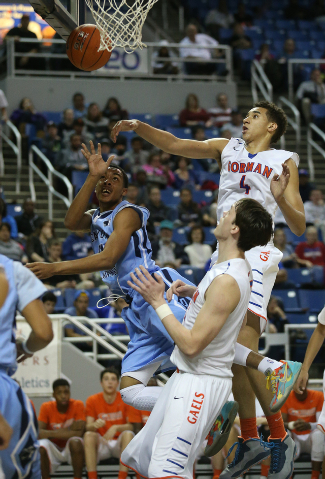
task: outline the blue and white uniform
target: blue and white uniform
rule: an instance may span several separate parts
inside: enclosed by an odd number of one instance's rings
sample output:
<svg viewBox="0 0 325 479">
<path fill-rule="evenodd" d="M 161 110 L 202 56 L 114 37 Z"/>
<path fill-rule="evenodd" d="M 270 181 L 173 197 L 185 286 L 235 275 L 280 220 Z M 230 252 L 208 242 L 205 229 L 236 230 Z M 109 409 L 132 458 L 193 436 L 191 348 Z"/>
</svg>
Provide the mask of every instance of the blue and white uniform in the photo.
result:
<svg viewBox="0 0 325 479">
<path fill-rule="evenodd" d="M 273 220 L 278 207 L 270 188 L 274 174 L 282 175 L 282 163 L 291 158 L 298 168 L 299 162 L 299 156 L 293 152 L 282 150 L 271 149 L 253 154 L 249 153 L 245 147 L 245 140 L 232 138 L 222 152 L 221 159 L 222 166 L 219 189 L 217 214 L 218 222 L 222 217 L 224 212 L 229 210 L 233 203 L 243 198 L 252 198 L 259 202 L 271 215 Z M 261 333 L 265 330 L 267 316 L 266 310 L 278 270 L 278 265 L 282 258 L 282 252 L 276 248 L 272 240 L 265 246 L 257 246 L 246 252 L 245 255 L 252 268 L 254 282 L 248 309 L 261 318 L 260 323 Z M 212 256 L 211 265 L 217 261 L 218 249 Z"/>
<path fill-rule="evenodd" d="M 0 262 L 4 269 L 9 285 L 9 292 L 4 304 L 0 311 L 0 412 L 13 429 L 13 434 L 8 448 L 0 452 L 0 460 L 6 479 L 41 479 L 40 462 L 38 450 L 38 430 L 37 419 L 31 404 L 28 398 L 19 386 L 11 377 L 17 369 L 15 335 L 16 322 L 15 322 L 16 310 L 22 311 L 27 305 L 42 295 L 47 290 L 31 271 L 24 267 L 21 263 L 13 261 L 0 254 Z"/>
<path fill-rule="evenodd" d="M 161 370 L 171 369 L 169 358 L 174 346 L 173 341 L 160 320 L 152 306 L 145 302 L 141 295 L 132 289 L 126 282 L 131 279 L 130 273 L 142 264 L 152 275 L 156 272 L 160 274 L 166 285 L 165 290 L 169 288 L 174 280 L 180 279 L 191 284 L 171 268 L 159 268 L 152 259 L 152 253 L 151 244 L 148 238 L 146 228 L 149 212 L 146 208 L 134 205 L 126 201 L 122 201 L 114 210 L 101 213 L 99 209 L 95 211 L 92 217 L 91 234 L 92 246 L 95 253 L 101 252 L 114 229 L 113 224 L 117 214 L 126 208 L 132 208 L 138 213 L 141 220 L 141 228 L 133 233 L 128 246 L 116 265 L 110 270 L 101 271 L 102 280 L 111 287 L 117 285 L 131 307 L 122 309 L 122 317 L 125 322 L 129 332 L 130 338 L 127 351 L 122 362 L 122 375 L 129 372 L 136 371 L 156 363 L 158 368 L 159 364 L 168 359 L 168 361 L 161 366 Z M 175 295 L 169 304 L 176 318 L 181 322 L 183 318 L 190 300 L 189 298 L 177 298 Z"/>
</svg>

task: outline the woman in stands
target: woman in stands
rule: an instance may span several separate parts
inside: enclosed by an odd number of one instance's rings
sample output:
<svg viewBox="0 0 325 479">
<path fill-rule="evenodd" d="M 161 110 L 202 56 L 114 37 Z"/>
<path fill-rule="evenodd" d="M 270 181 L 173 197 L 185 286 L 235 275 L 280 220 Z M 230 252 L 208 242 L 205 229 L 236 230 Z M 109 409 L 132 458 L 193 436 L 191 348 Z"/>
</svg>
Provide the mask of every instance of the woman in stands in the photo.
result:
<svg viewBox="0 0 325 479">
<path fill-rule="evenodd" d="M 210 120 L 210 116 L 208 112 L 204 109 L 200 107 L 199 102 L 197 95 L 192 93 L 187 96 L 186 101 L 185 108 L 181 111 L 179 116 L 180 126 L 184 127 L 188 126 L 190 127 L 198 125 L 203 125 L 208 128 L 212 126 L 212 121 Z"/>
<path fill-rule="evenodd" d="M 40 225 L 37 229 L 34 234 L 29 237 L 27 243 L 27 252 L 30 262 L 49 262 L 48 248 L 48 244 L 49 240 L 56 237 L 53 222 L 49 220 L 46 221 L 42 221 Z"/>
<path fill-rule="evenodd" d="M 127 120 L 129 117 L 127 110 L 123 109 L 122 108 L 118 100 L 114 97 L 110 97 L 107 101 L 103 111 L 103 116 L 107 118 L 108 118 L 109 121 L 112 120 L 118 121 L 123 120 Z"/>
<path fill-rule="evenodd" d="M 189 168 L 193 165 L 192 164 L 190 159 L 180 156 L 177 160 L 177 168 L 174 173 L 175 175 L 175 182 L 173 186 L 178 190 L 182 189 L 184 187 L 189 187 L 198 190 L 202 187 L 201 186 L 199 180 L 193 169 Z"/>
<path fill-rule="evenodd" d="M 25 128 L 26 124 L 31 124 L 35 126 L 37 136 L 43 136 L 45 127 L 47 123 L 46 118 L 40 113 L 36 111 L 34 106 L 32 102 L 29 98 L 25 97 L 21 101 L 18 109 L 14 110 L 10 118 L 12 122 L 16 125 L 19 130 L 21 134 L 25 135 Z"/>
<path fill-rule="evenodd" d="M 192 227 L 189 233 L 188 237 L 190 244 L 185 247 L 184 250 L 187 254 L 189 258 L 191 266 L 200 268 L 204 268 L 207 261 L 211 258 L 212 252 L 211 246 L 207 244 L 203 244 L 205 239 L 205 234 L 203 228 L 199 225 L 195 225 L 197 226 Z"/>
</svg>

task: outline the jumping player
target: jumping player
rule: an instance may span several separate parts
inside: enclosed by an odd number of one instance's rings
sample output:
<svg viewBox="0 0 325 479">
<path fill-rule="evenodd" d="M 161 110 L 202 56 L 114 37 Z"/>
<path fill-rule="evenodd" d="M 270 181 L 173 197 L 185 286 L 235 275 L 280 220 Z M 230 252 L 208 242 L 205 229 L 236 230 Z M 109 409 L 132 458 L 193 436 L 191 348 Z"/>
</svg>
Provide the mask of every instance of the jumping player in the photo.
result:
<svg viewBox="0 0 325 479">
<path fill-rule="evenodd" d="M 221 173 L 219 189 L 217 217 L 220 219 L 225 211 L 239 198 L 253 198 L 260 202 L 274 218 L 276 208 L 280 208 L 291 231 L 297 235 L 303 234 L 305 227 L 304 207 L 299 193 L 298 170 L 299 158 L 296 153 L 270 148 L 271 143 L 277 142 L 286 131 L 287 121 L 284 111 L 271 103 L 264 101 L 254 104 L 243 122 L 243 139 L 213 139 L 204 141 L 182 140 L 167 132 L 159 130 L 137 120 L 123 121 L 117 123 L 111 132 L 114 142 L 119 132 L 133 130 L 140 136 L 157 147 L 171 154 L 199 159 L 214 158 L 218 162 Z M 271 391 L 266 390 L 258 372 L 233 365 L 234 374 L 233 391 L 235 399 L 239 404 L 242 437 L 239 441 L 239 450 L 234 460 L 221 475 L 224 479 L 237 477 L 246 469 L 258 461 L 259 454 L 263 448 L 254 439 L 258 437 L 255 413 L 255 393 L 264 411 L 275 446 L 272 450 L 272 458 L 270 472 L 272 479 L 280 479 L 287 476 L 287 464 L 291 462 L 293 451 L 292 447 L 287 447 L 288 439 L 280 412 L 272 413 L 274 402 L 279 397 L 276 393 L 270 409 Z M 247 322 L 239 334 L 237 342 L 257 352 L 259 338 L 266 325 L 266 309 L 282 255 L 272 241 L 265 247 L 257 247 L 245 253 L 252 267 L 253 275 L 253 287 L 247 313 Z M 212 264 L 216 261 L 218 254 L 218 249 L 212 257 Z M 289 376 L 297 373 L 289 368 L 286 372 Z M 280 454 L 283 460 L 276 460 Z"/>
<path fill-rule="evenodd" d="M 256 200 L 244 199 L 235 203 L 222 217 L 214 232 L 219 244 L 219 255 L 217 261 L 203 279 L 198 287 L 184 286 L 182 293 L 192 297 L 182 325 L 177 321 L 164 298 L 164 284 L 159 275 L 155 274 L 153 278 L 143 266 L 131 275 L 132 281 L 128 283 L 136 291 L 152 306 L 175 343 L 175 347 L 170 359 L 177 367 L 177 371 L 167 383 L 146 425 L 131 442 L 122 455 L 121 461 L 145 477 L 157 477 L 179 476 L 185 479 L 191 479 L 193 475 L 193 463 L 213 421 L 227 400 L 232 388 L 232 375 L 231 368 L 234 357 L 236 340 L 243 323 L 250 298 L 253 275 L 249 264 L 245 257 L 245 252 L 258 244 L 263 245 L 269 242 L 272 232 L 272 217 Z M 265 450 L 262 459 L 270 454 L 269 450 L 272 446 L 261 441 Z"/>
</svg>

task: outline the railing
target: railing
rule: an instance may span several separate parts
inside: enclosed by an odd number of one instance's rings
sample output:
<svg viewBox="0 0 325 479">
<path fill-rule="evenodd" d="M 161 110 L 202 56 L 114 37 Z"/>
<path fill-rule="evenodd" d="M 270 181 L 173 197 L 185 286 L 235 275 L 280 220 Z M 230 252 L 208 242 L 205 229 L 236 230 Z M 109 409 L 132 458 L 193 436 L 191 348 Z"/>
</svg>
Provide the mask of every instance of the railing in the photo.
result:
<svg viewBox="0 0 325 479">
<path fill-rule="evenodd" d="M 325 141 L 325 133 L 318 127 L 313 123 L 308 124 L 307 137 L 307 158 L 310 177 L 311 181 L 315 179 L 315 171 L 313 159 L 313 148 L 315 148 L 322 156 L 325 160 L 325 151 L 317 142 L 313 140 L 312 133 L 313 131 L 320 136 L 323 141 Z"/>
<path fill-rule="evenodd" d="M 295 132 L 297 149 L 299 149 L 301 141 L 301 116 L 299 111 L 296 106 L 292 103 L 286 98 L 282 96 L 278 99 L 278 104 L 281 108 L 284 104 L 285 105 L 290 109 L 293 115 L 293 119 L 289 116 L 287 116 L 287 120 L 289 125 L 292 127 Z M 285 135 L 283 135 L 280 141 L 282 150 L 283 149 L 285 149 Z"/>
<path fill-rule="evenodd" d="M 16 69 L 15 57 L 24 57 L 51 60 L 56 59 L 68 60 L 66 53 L 52 53 L 50 47 L 44 47 L 45 53 L 19 53 L 15 51 L 15 43 L 12 38 L 8 38 L 7 43 L 7 76 L 14 77 L 22 75 L 52 76 L 69 76 L 72 80 L 76 77 L 86 77 L 101 76 L 117 77 L 122 79 L 149 78 L 173 81 L 174 80 L 190 80 L 231 81 L 233 77 L 232 58 L 232 51 L 231 47 L 227 45 L 207 46 L 196 45 L 195 48 L 214 51 L 219 50 L 224 51 L 224 58 L 213 58 L 209 60 L 192 58 L 188 59 L 179 57 L 177 53 L 179 49 L 193 48 L 193 45 L 182 45 L 178 43 L 169 43 L 168 48 L 173 55 L 167 59 L 172 63 L 176 63 L 183 67 L 186 62 L 197 63 L 209 63 L 217 65 L 223 63 L 227 72 L 226 76 L 218 76 L 217 72 L 212 74 L 200 75 L 187 75 L 180 67 L 180 72 L 176 74 L 155 74 L 154 71 L 153 61 L 166 61 L 166 58 L 154 57 L 153 53 L 161 48 L 160 44 L 156 42 L 147 43 L 147 48 L 140 50 L 139 49 L 129 54 L 125 53 L 123 49 L 119 48 L 114 49 L 110 60 L 104 68 L 91 72 L 87 72 L 80 70 L 66 70 L 50 69 L 49 63 L 44 70 Z M 41 40 L 31 39 L 20 39 L 20 42 L 32 44 L 46 43 L 59 44 L 65 45 L 65 41 L 60 39 L 45 39 Z M 116 66 L 122 64 L 122 68 L 116 71 Z"/>
<path fill-rule="evenodd" d="M 20 193 L 20 184 L 21 176 L 22 160 L 21 135 L 19 131 L 13 123 L 9 120 L 1 125 L 0 126 L 0 175 L 3 177 L 5 173 L 5 169 L 3 155 L 3 140 L 11 147 L 13 151 L 16 156 L 16 163 L 17 167 L 16 174 L 16 193 Z M 10 130 L 16 138 L 16 144 L 11 140 L 5 132 L 5 129 Z"/>
<path fill-rule="evenodd" d="M 320 64 L 324 64 L 325 63 L 325 59 L 289 59 L 288 62 L 288 87 L 289 99 L 292 103 L 294 100 L 294 65 L 297 64 L 311 64 L 317 66 Z"/>
<path fill-rule="evenodd" d="M 79 337 L 65 337 L 63 340 L 74 344 L 92 341 L 93 352 L 85 352 L 84 354 L 90 357 L 95 361 L 102 359 L 123 359 L 128 347 L 122 342 L 124 341 L 129 342 L 130 338 L 128 335 L 112 335 L 100 326 L 101 324 L 114 323 L 124 323 L 123 319 L 116 318 L 96 319 L 84 317 L 74 317 L 64 314 L 59 316 L 64 320 L 69 322 L 75 325 L 85 333 L 85 336 Z M 168 376 L 162 373 L 157 376 L 163 384 L 167 382 Z M 104 347 L 110 353 L 102 354 L 98 354 L 98 344 Z"/>
<path fill-rule="evenodd" d="M 253 60 L 251 66 L 251 86 L 253 101 L 257 102 L 259 98 L 258 91 L 259 90 L 265 100 L 272 102 L 273 100 L 273 89 L 272 85 L 264 71 L 263 67 L 261 65 L 257 60 Z"/>
<path fill-rule="evenodd" d="M 32 200 L 36 202 L 36 194 L 34 182 L 34 171 L 43 180 L 46 185 L 48 189 L 48 218 L 53 221 L 53 195 L 61 199 L 69 209 L 73 199 L 73 187 L 67 177 L 55 170 L 51 163 L 45 155 L 34 145 L 32 145 L 29 151 L 29 184 L 31 195 Z M 65 184 L 67 188 L 68 192 L 68 198 L 64 196 L 60 193 L 55 190 L 53 186 L 53 175 L 61 179 Z M 37 166 L 34 162 L 34 154 L 36 154 L 39 160 L 44 163 L 47 171 L 47 178 L 44 174 Z"/>
</svg>

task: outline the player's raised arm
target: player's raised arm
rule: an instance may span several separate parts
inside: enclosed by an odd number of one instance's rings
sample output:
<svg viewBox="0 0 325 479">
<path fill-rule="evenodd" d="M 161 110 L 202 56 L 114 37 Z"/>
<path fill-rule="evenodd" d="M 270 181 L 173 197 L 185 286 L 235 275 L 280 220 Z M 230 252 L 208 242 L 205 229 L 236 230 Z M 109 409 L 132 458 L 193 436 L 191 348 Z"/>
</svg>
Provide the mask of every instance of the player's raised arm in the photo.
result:
<svg viewBox="0 0 325 479">
<path fill-rule="evenodd" d="M 184 140 L 176 137 L 168 132 L 160 130 L 138 120 L 122 120 L 117 123 L 112 130 L 111 135 L 114 143 L 119 133 L 125 131 L 135 131 L 137 135 L 138 135 L 158 148 L 166 152 L 174 155 L 178 155 L 190 158 L 200 159 L 211 158 L 215 159 L 219 161 L 221 153 L 229 140 L 220 138 L 203 141 L 189 140 Z"/>
<path fill-rule="evenodd" d="M 89 173 L 84 184 L 71 204 L 67 212 L 64 223 L 66 228 L 73 231 L 81 231 L 90 232 L 91 220 L 94 210 L 86 211 L 87 207 L 89 203 L 89 199 L 94 190 L 99 179 L 106 171 L 114 157 L 112 156 L 105 162 L 101 155 L 101 145 L 98 143 L 98 151 L 97 154 L 93 142 L 90 140 L 90 152 L 85 144 L 82 144 L 83 147 L 82 152 L 88 163 L 89 169 Z"/>
</svg>

